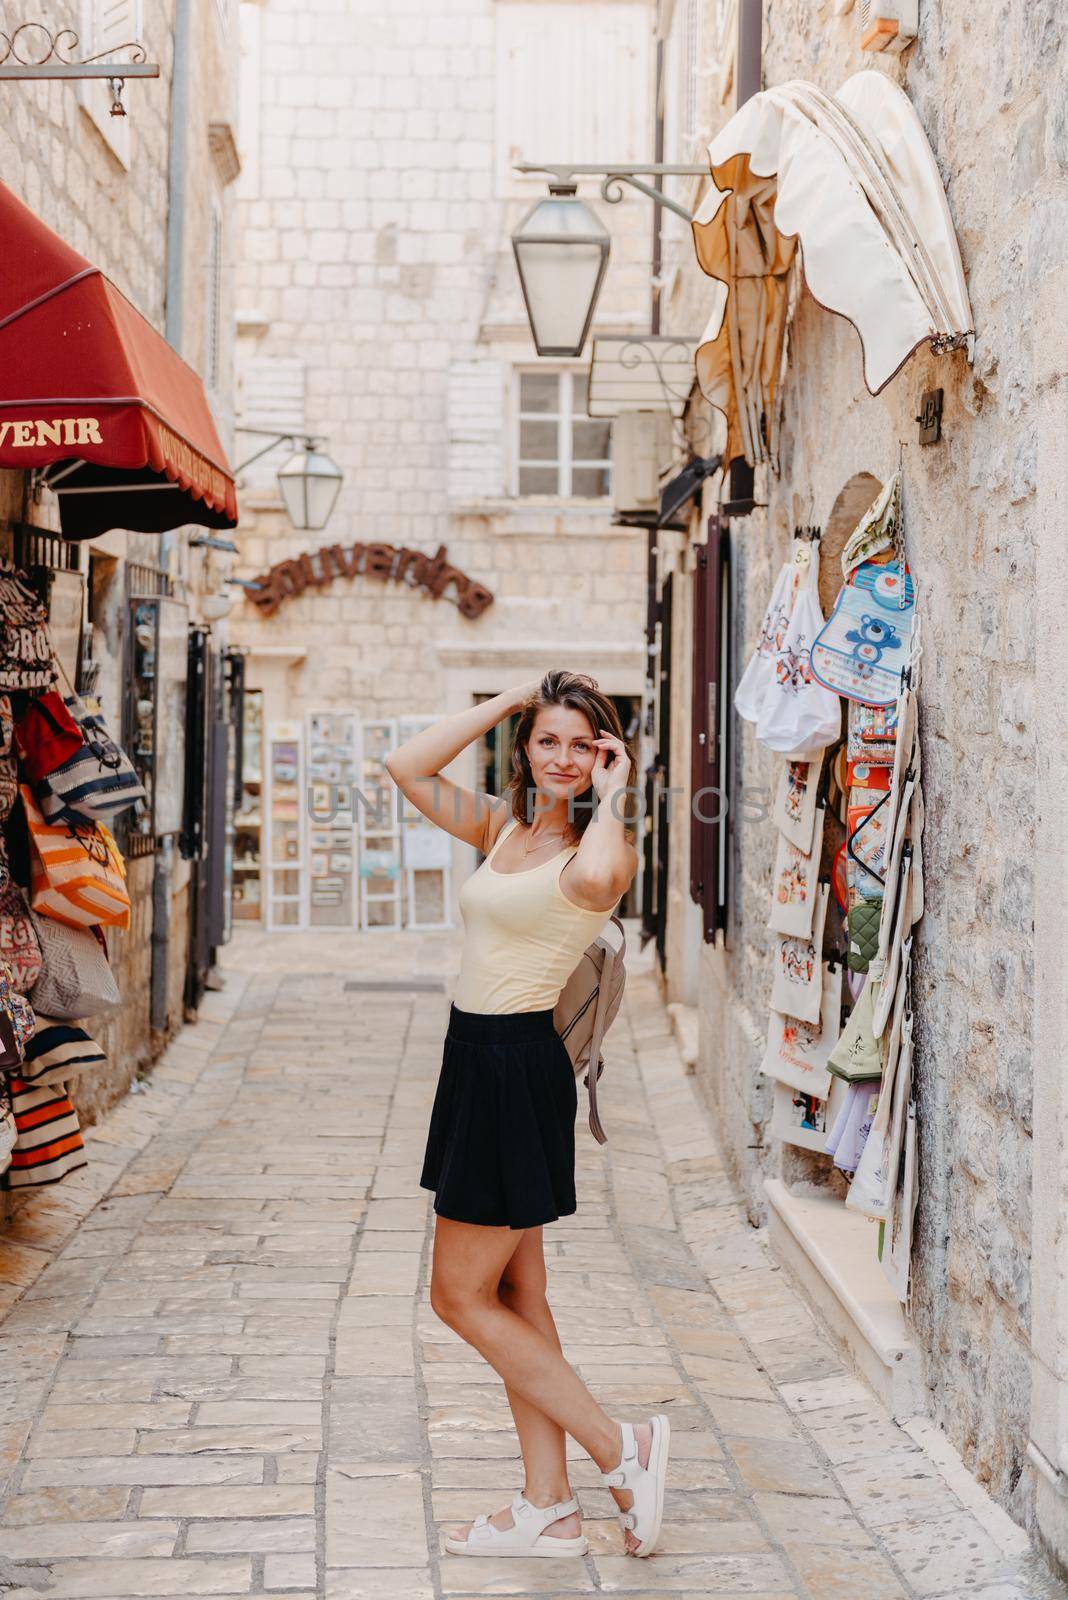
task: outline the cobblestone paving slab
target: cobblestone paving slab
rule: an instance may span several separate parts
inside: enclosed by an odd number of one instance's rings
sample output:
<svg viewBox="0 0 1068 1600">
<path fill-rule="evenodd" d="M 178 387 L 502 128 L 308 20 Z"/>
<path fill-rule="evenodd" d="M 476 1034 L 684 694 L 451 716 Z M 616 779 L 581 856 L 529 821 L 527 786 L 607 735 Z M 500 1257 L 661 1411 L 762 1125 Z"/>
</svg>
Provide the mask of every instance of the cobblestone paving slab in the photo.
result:
<svg viewBox="0 0 1068 1600">
<path fill-rule="evenodd" d="M 449 935 L 271 939 L 242 931 L 227 952 L 228 983 L 165 1054 L 150 1083 L 89 1134 L 91 1166 L 52 1192 L 19 1197 L 0 1247 L 0 1588 L 10 1600 L 285 1595 L 307 1600 L 461 1600 L 478 1596 L 714 1596 L 721 1600 L 1068 1600 L 1016 1527 L 941 1470 L 916 1427 L 900 1428 L 842 1363 L 738 1207 L 692 1079 L 686 1076 L 644 958 L 634 961 L 624 1013 L 611 1033 L 607 1152 L 580 1132 L 578 1215 L 546 1230 L 551 1299 L 568 1356 L 609 1411 L 636 1421 L 659 1409 L 672 1417 L 673 1449 L 661 1550 L 648 1562 L 624 1557 L 612 1499 L 577 1446 L 569 1452 L 591 1552 L 578 1562 L 474 1560 L 442 1554 L 442 1528 L 505 1504 L 522 1477 L 509 1411 L 497 1376 L 432 1315 L 427 1285 L 433 1211 L 417 1180 L 448 1010 L 447 994 L 343 989 L 353 971 L 392 982 L 452 974 L 457 944 Z"/>
</svg>

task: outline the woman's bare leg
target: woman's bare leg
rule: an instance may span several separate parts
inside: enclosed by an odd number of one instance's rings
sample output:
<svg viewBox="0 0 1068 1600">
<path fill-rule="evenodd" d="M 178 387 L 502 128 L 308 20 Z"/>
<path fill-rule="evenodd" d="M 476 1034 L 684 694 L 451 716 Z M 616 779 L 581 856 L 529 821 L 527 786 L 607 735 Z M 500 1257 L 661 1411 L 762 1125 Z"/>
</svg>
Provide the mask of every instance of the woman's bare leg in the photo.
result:
<svg viewBox="0 0 1068 1600">
<path fill-rule="evenodd" d="M 501 1299 L 499 1285 L 523 1238 L 510 1228 L 472 1225 L 437 1216 L 435 1224 L 431 1301 L 435 1314 L 481 1354 L 520 1399 L 576 1439 L 603 1472 L 617 1467 L 623 1449 L 619 1424 L 609 1417 L 562 1355 L 559 1342 L 525 1320 Z M 639 1457 L 643 1465 L 648 1462 L 649 1431 L 647 1426 L 637 1429 Z M 628 1510 L 633 1500 L 628 1490 L 611 1490 L 621 1508 Z M 629 1550 L 637 1543 L 628 1532 L 626 1543 Z"/>
<path fill-rule="evenodd" d="M 523 1491 L 530 1503 L 543 1507 L 569 1499 L 572 1494 L 566 1464 L 566 1432 L 507 1384 L 505 1388 L 519 1440 L 525 1471 Z M 562 1353 L 557 1330 L 546 1297 L 546 1277 L 541 1226 L 524 1231 L 500 1281 L 497 1292 L 502 1303 L 543 1334 Z M 572 1513 L 546 1528 L 546 1536 L 573 1538 L 581 1534 L 581 1522 L 577 1513 Z M 490 1521 L 504 1530 L 514 1521 L 509 1506 L 491 1516 Z M 470 1522 L 456 1531 L 456 1536 L 465 1539 L 471 1527 Z"/>
</svg>

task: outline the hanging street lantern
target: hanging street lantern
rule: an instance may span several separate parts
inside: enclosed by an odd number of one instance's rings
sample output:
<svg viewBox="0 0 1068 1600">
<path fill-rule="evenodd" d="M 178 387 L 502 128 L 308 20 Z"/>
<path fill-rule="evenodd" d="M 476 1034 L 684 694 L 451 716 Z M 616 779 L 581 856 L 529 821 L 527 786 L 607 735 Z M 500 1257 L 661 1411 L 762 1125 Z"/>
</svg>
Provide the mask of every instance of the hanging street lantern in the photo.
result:
<svg viewBox="0 0 1068 1600">
<path fill-rule="evenodd" d="M 308 439 L 279 470 L 277 476 L 280 492 L 290 521 L 295 529 L 317 531 L 324 528 L 335 505 L 343 480 L 342 471 L 326 453 L 317 448 L 316 441 Z"/>
<path fill-rule="evenodd" d="M 533 205 L 512 237 L 512 245 L 534 343 L 539 356 L 572 357 L 582 354 L 607 266 L 611 237 L 589 205 L 577 198 L 577 182 L 557 180 L 550 183 L 550 194 Z"/>
</svg>

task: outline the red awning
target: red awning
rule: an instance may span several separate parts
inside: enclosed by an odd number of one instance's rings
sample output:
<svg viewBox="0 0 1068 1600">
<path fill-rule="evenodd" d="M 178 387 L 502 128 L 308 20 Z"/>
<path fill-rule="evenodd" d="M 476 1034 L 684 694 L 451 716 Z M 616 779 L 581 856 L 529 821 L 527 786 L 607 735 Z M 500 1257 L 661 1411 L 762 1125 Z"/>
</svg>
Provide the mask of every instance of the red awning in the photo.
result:
<svg viewBox="0 0 1068 1600">
<path fill-rule="evenodd" d="M 62 533 L 69 539 L 88 538 L 114 527 L 157 533 L 186 523 L 229 529 L 237 524 L 235 485 L 199 377 L 115 285 L 42 222 L 9 188 L 0 183 L 0 468 L 51 468 L 46 479 L 58 494 Z"/>
</svg>

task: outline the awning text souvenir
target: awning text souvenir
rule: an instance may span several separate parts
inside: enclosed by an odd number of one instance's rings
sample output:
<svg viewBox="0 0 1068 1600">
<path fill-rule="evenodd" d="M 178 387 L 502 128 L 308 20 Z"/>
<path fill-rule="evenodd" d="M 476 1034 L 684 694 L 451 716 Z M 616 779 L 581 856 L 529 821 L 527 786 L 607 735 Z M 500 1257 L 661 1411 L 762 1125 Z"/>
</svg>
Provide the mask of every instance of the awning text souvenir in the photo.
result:
<svg viewBox="0 0 1068 1600">
<path fill-rule="evenodd" d="M 222 529 L 237 526 L 235 485 L 199 377 L 115 285 L 46 225 L 5 185 L 0 186 L 0 468 L 51 468 L 47 479 L 59 497 L 61 527 L 65 538 L 87 538 L 114 527 L 157 533 L 189 522 Z"/>
<path fill-rule="evenodd" d="M 753 95 L 722 129 L 708 149 L 714 186 L 692 224 L 699 264 L 717 283 L 717 301 L 696 358 L 698 381 L 705 397 L 728 418 L 728 457 L 745 456 L 749 463 L 776 462 L 778 415 L 787 330 L 796 296 L 795 266 L 803 262 L 805 282 L 818 303 L 850 320 L 861 338 L 865 384 L 876 395 L 924 342 L 938 351 L 968 344 L 973 325 L 957 240 L 938 169 L 919 118 L 906 95 L 884 74 L 869 70 L 855 74 L 832 96 L 800 79 Z"/>
</svg>

